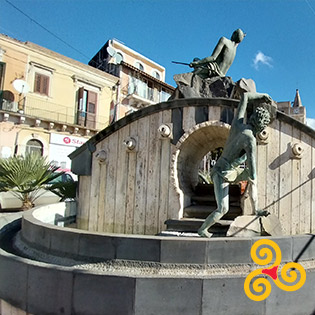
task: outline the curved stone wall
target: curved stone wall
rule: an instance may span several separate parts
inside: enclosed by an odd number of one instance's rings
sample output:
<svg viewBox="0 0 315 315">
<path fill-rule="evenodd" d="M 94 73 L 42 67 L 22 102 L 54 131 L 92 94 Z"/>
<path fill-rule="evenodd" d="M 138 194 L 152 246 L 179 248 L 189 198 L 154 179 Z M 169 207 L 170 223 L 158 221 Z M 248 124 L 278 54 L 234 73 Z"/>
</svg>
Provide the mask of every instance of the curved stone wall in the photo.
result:
<svg viewBox="0 0 315 315">
<path fill-rule="evenodd" d="M 49 213 L 50 217 L 54 212 L 52 206 L 44 206 L 28 212 L 23 215 L 21 236 L 23 241 L 30 247 L 36 248 L 44 252 L 87 261 L 101 261 L 115 259 L 134 260 L 141 261 L 165 263 L 212 264 L 220 263 L 224 264 L 237 263 L 251 263 L 250 250 L 253 243 L 257 241 L 257 238 L 214 238 L 209 240 L 201 238 L 162 237 L 156 236 L 127 235 L 96 233 L 81 231 L 77 229 L 59 227 L 41 221 L 35 218 L 45 218 L 45 214 Z M 312 239 L 312 235 L 298 235 L 300 236 L 273 237 L 281 249 L 283 261 L 292 261 L 297 258 L 307 243 Z M 306 260 L 315 259 L 315 239 L 299 259 Z"/>
<path fill-rule="evenodd" d="M 182 99 L 159 104 L 137 111 L 105 129 L 72 154 L 73 170 L 79 174 L 78 215 L 78 226 L 82 229 L 98 232 L 154 235 L 165 229 L 164 222 L 168 219 L 182 219 L 184 207 L 190 204 L 190 196 L 197 177 L 197 162 L 206 151 L 216 145 L 224 143 L 228 128 L 223 127 L 231 123 L 238 101 L 229 99 Z M 314 190 L 315 184 L 315 130 L 278 111 L 276 120 L 258 137 L 257 160 L 259 208 L 267 210 L 278 217 L 286 235 L 291 235 L 315 232 Z M 244 214 L 252 213 L 248 198 L 244 204 Z"/>
<path fill-rule="evenodd" d="M 249 264 L 243 264 L 248 272 L 233 272 L 231 265 L 221 263 L 227 254 L 231 262 L 246 261 L 248 256 L 248 248 L 253 240 L 248 239 L 238 240 L 225 239 L 211 240 L 202 239 L 194 243 L 192 239 L 178 238 L 164 238 L 165 243 L 159 246 L 164 248 L 165 261 L 192 261 L 204 252 L 214 252 L 220 265 L 211 265 L 209 271 L 213 268 L 218 270 L 217 274 L 206 274 L 207 265 L 196 261 L 183 271 L 183 264 L 174 265 L 174 270 L 164 275 L 159 268 L 154 270 L 154 264 L 147 264 L 145 269 L 141 267 L 138 273 L 125 269 L 120 271 L 116 269 L 88 269 L 83 265 L 71 267 L 59 266 L 23 258 L 9 252 L 3 248 L 3 238 L 18 227 L 19 220 L 15 218 L 12 222 L 8 220 L 2 224 L 0 232 L 2 248 L 0 250 L 0 299 L 30 314 L 68 314 L 103 315 L 122 314 L 145 315 L 179 314 L 186 315 L 226 314 L 232 311 L 234 315 L 253 314 L 269 315 L 274 314 L 310 314 L 315 308 L 313 296 L 315 288 L 315 269 L 308 269 L 304 286 L 296 292 L 286 292 L 273 285 L 271 295 L 264 301 L 254 302 L 245 295 L 243 288 L 245 278 L 253 266 Z M 86 239 L 86 251 L 89 247 L 104 253 L 111 245 L 105 242 L 105 236 L 97 233 L 84 233 L 78 230 L 65 229 L 41 222 L 33 217 L 45 217 L 46 207 L 25 214 L 23 220 L 23 230 L 28 230 L 24 236 L 29 240 L 33 237 L 34 247 L 48 233 L 50 241 L 39 246 L 44 250 L 49 243 L 60 253 L 65 253 L 66 249 L 71 250 L 71 244 L 65 245 L 72 237 L 76 238 L 75 233 Z M 283 260 L 290 260 L 305 247 L 311 236 L 297 236 L 274 239 L 283 251 Z M 130 236 L 129 241 L 120 248 L 120 253 L 134 258 L 132 251 L 141 246 L 144 253 L 154 239 L 162 243 L 163 238 Z M 304 253 L 304 258 L 315 258 L 315 245 L 313 241 Z M 126 235 L 116 235 L 118 247 L 128 240 Z M 153 258 L 152 253 L 148 256 L 149 250 L 143 259 Z M 146 268 L 155 271 L 148 274 Z M 106 235 L 112 240 L 112 235 Z M 136 243 L 137 238 L 140 243 Z"/>
</svg>

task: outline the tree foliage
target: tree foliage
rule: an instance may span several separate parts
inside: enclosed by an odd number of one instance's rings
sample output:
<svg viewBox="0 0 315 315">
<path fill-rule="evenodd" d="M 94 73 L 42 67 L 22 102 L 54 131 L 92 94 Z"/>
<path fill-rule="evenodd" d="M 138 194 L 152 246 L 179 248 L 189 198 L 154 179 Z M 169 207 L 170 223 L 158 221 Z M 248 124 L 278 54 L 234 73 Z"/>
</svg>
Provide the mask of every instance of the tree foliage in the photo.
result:
<svg viewBox="0 0 315 315">
<path fill-rule="evenodd" d="M 53 184 L 49 187 L 48 188 L 49 190 L 61 198 L 60 201 L 64 201 L 68 199 L 74 199 L 76 196 L 77 183 L 73 181 L 68 181 L 70 182 L 58 182 Z"/>
<path fill-rule="evenodd" d="M 26 210 L 32 208 L 36 199 L 40 197 L 43 192 L 43 189 L 47 189 L 47 184 L 62 174 L 62 173 L 55 171 L 59 168 L 50 163 L 43 157 L 38 154 L 27 154 L 24 156 L 16 156 L 5 159 L 0 159 L 0 192 L 12 192 L 16 197 L 22 201 L 22 209 Z"/>
</svg>

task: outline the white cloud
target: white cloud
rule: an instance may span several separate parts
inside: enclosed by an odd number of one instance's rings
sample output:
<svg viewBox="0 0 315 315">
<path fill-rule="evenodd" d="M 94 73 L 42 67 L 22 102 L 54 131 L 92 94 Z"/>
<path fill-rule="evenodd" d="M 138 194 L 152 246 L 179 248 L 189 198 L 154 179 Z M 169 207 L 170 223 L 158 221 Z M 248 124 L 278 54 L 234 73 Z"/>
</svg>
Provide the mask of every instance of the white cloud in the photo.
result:
<svg viewBox="0 0 315 315">
<path fill-rule="evenodd" d="M 260 51 L 259 50 L 256 54 L 255 58 L 253 60 L 253 65 L 256 70 L 258 70 L 260 65 L 265 65 L 271 68 L 273 67 L 272 65 L 273 59 L 270 57 L 266 55 Z"/>
<path fill-rule="evenodd" d="M 306 118 L 306 123 L 307 125 L 315 130 L 315 119 L 313 118 Z"/>
</svg>

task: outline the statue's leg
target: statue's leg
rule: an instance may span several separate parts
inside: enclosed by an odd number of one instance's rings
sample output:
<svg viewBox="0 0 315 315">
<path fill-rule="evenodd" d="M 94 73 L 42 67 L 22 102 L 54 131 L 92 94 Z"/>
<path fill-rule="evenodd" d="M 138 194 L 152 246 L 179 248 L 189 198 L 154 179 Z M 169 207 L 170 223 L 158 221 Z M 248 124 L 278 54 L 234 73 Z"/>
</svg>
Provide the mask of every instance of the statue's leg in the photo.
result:
<svg viewBox="0 0 315 315">
<path fill-rule="evenodd" d="M 217 209 L 208 216 L 203 224 L 198 231 L 198 235 L 205 237 L 211 237 L 212 234 L 208 232 L 208 229 L 217 222 L 219 221 L 222 216 L 228 212 L 229 208 L 229 184 L 223 180 L 223 178 L 216 174 L 214 174 L 212 178 L 214 184 L 214 188 L 215 196 L 217 204 Z"/>
</svg>

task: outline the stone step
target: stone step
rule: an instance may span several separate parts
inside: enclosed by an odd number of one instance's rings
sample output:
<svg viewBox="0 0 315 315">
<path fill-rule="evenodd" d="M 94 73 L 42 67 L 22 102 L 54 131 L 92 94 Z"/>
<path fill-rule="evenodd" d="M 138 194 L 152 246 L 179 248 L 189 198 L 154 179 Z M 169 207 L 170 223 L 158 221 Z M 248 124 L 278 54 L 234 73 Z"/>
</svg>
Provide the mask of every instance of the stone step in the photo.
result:
<svg viewBox="0 0 315 315">
<path fill-rule="evenodd" d="M 215 210 L 216 210 L 216 206 L 215 205 L 211 206 L 205 205 L 193 205 L 186 207 L 184 210 L 184 218 L 191 218 L 204 219 Z M 227 214 L 226 214 L 221 218 L 224 220 L 233 220 L 238 216 L 242 214 L 242 211 L 240 207 L 234 206 L 230 206 L 230 208 Z"/>
<path fill-rule="evenodd" d="M 211 195 L 207 194 L 209 195 L 193 195 L 191 198 L 191 202 L 195 204 L 205 205 L 216 205 L 215 195 Z M 240 206 L 240 197 L 238 196 L 229 196 L 229 201 L 230 205 Z"/>
<path fill-rule="evenodd" d="M 198 184 L 195 188 L 195 194 L 200 196 L 201 195 L 213 195 L 214 197 L 214 188 L 213 184 Z M 241 197 L 241 189 L 239 185 L 229 185 L 229 194 L 230 198 L 234 197 L 239 198 Z"/>
<path fill-rule="evenodd" d="M 188 218 L 185 218 L 181 219 L 170 219 L 164 222 L 167 226 L 167 231 L 185 232 L 196 233 L 203 223 L 205 221 L 202 219 Z M 208 230 L 212 233 L 216 234 L 216 236 L 225 236 L 228 229 L 233 220 L 221 220 L 213 226 Z"/>
</svg>

